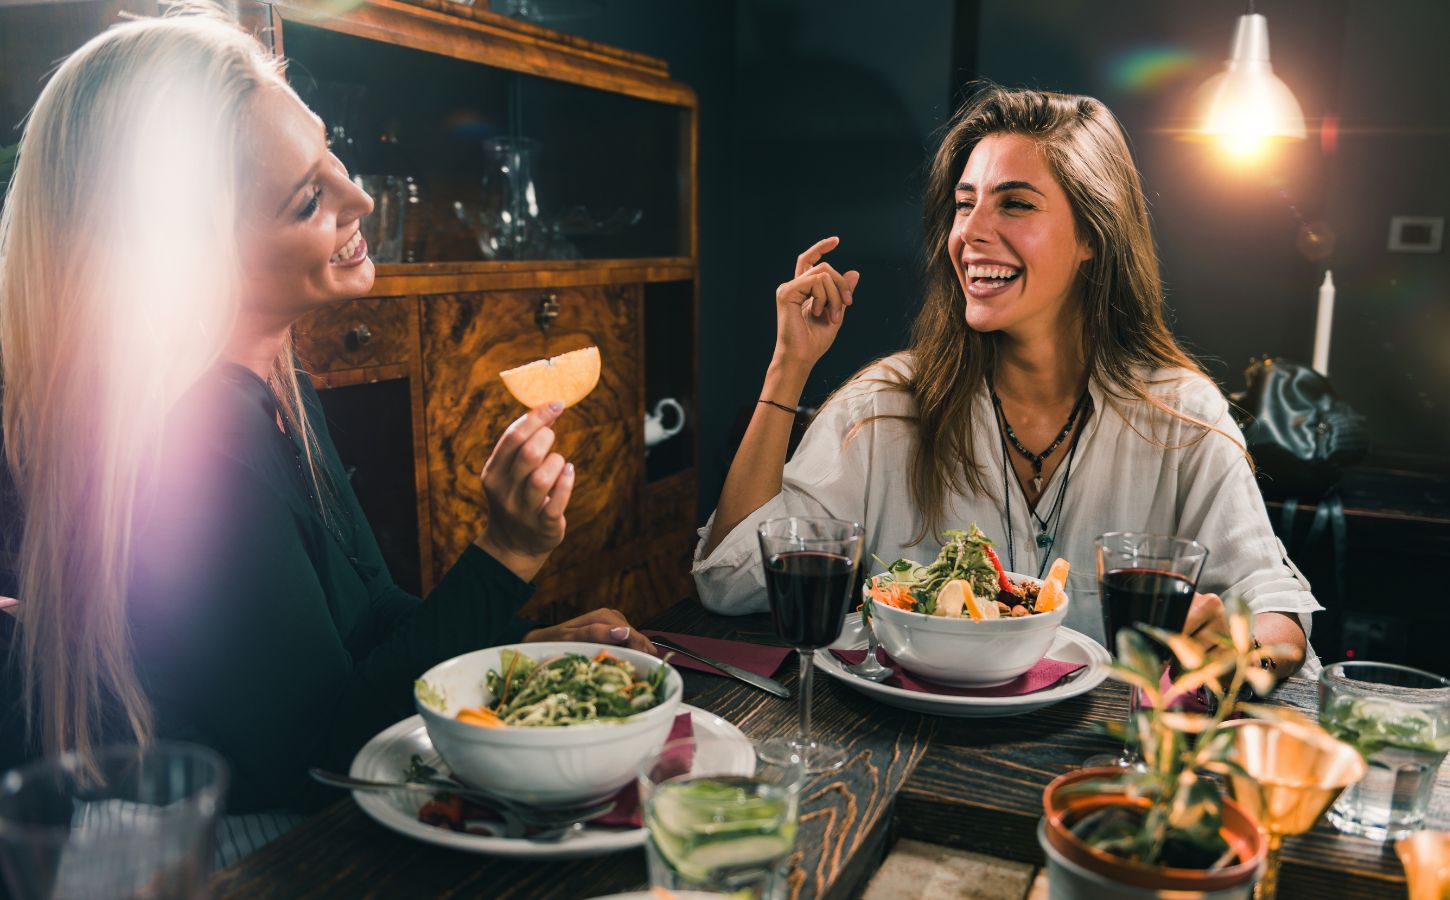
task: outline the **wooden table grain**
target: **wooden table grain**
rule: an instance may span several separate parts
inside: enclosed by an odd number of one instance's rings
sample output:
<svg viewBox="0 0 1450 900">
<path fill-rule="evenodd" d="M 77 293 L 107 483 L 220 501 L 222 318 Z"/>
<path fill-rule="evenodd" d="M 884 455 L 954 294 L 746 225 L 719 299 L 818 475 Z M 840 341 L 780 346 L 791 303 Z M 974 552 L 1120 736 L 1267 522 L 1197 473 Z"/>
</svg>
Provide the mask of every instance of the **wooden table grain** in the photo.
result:
<svg viewBox="0 0 1450 900">
<path fill-rule="evenodd" d="M 1035 835 L 1044 784 L 1093 753 L 1111 749 L 1111 742 L 1093 732 L 1093 722 L 1124 716 L 1127 690 L 1109 681 L 1085 696 L 1024 716 L 995 719 L 947 719 L 885 707 L 830 679 L 818 676 L 814 709 L 817 732 L 848 747 L 848 762 L 842 771 L 813 778 L 803 792 L 801 829 L 790 878 L 791 898 L 848 898 L 858 893 L 896 837 L 908 837 L 1039 865 L 1044 861 Z M 373 822 L 348 797 L 269 846 L 213 878 L 217 896 L 586 898 L 637 889 L 647 882 L 642 849 L 565 863 L 515 861 L 445 850 L 402 837 Z M 1322 824 L 1310 834 L 1286 840 L 1280 894 L 1287 900 L 1300 897 L 1404 897 L 1404 875 L 1391 847 L 1339 834 Z M 797 705 L 730 680 L 684 670 L 685 701 L 726 718 L 756 741 L 793 732 Z M 687 600 L 650 624 L 664 630 L 779 644 L 766 616 L 720 617 Z M 1314 684 L 1295 678 L 1280 688 L 1275 699 L 1308 709 L 1314 705 Z M 1431 814 L 1435 827 L 1450 825 L 1450 785 L 1441 780 Z M 781 679 L 794 686 L 794 676 L 783 671 Z"/>
</svg>

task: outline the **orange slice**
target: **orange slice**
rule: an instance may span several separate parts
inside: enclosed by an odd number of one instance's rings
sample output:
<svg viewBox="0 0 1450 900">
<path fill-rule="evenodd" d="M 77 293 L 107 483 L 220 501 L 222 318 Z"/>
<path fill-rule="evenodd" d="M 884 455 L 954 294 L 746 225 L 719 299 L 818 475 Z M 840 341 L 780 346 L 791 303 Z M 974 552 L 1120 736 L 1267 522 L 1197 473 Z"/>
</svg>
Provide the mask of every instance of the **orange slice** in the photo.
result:
<svg viewBox="0 0 1450 900">
<path fill-rule="evenodd" d="M 576 404 L 587 396 L 598 383 L 601 367 L 600 353 L 596 345 L 547 359 L 535 361 L 500 373 L 500 377 L 511 394 L 530 409 L 555 401 L 562 401 L 566 407 Z"/>
<path fill-rule="evenodd" d="M 1040 590 L 1035 606 L 1037 612 L 1047 612 L 1057 609 L 1066 602 L 1065 583 L 1070 567 L 1068 561 L 1064 558 L 1057 558 L 1049 570 Z"/>
<path fill-rule="evenodd" d="M 960 579 L 950 581 L 939 590 L 933 615 L 941 617 L 956 618 L 961 618 L 972 594 L 969 583 Z"/>
<path fill-rule="evenodd" d="M 502 719 L 492 710 L 486 707 L 462 708 L 456 715 L 457 720 L 464 723 L 484 727 L 505 727 Z"/>
</svg>

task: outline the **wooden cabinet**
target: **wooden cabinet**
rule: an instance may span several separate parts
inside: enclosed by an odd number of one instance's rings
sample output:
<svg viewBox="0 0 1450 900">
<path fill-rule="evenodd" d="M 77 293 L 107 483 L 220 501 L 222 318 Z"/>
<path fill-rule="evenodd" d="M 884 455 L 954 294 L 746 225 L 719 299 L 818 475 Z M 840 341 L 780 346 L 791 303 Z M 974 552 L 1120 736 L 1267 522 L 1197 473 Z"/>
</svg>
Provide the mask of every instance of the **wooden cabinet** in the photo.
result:
<svg viewBox="0 0 1450 900">
<path fill-rule="evenodd" d="M 394 489 L 386 507 L 367 509 L 376 529 L 417 536 L 418 549 L 393 547 L 395 570 L 418 566 L 422 591 L 434 584 L 488 522 L 479 473 L 504 428 L 525 411 L 503 388 L 500 370 L 594 344 L 602 354 L 601 381 L 593 393 L 559 420 L 557 447 L 579 471 L 565 541 L 538 579 L 540 589 L 526 614 L 556 622 L 599 606 L 614 606 L 636 619 L 647 617 L 693 591 L 688 574 L 695 510 L 696 107 L 692 91 L 670 80 L 661 62 L 446 2 L 371 0 L 331 20 L 319 20 L 287 2 L 260 8 L 300 93 L 317 107 L 353 170 L 407 177 L 417 189 L 406 226 L 417 261 L 379 263 L 374 295 L 313 314 L 297 328 L 297 345 L 331 412 L 338 390 L 389 391 L 396 406 L 390 420 L 412 422 L 412 457 L 370 464 L 414 469 L 416 508 L 402 509 Z M 497 173 L 481 148 L 488 136 L 523 141 L 533 148 L 531 181 L 549 237 L 508 258 L 490 258 L 482 233 L 454 209 L 484 202 Z M 663 397 L 673 397 L 686 408 L 687 428 L 668 443 L 646 450 L 643 417 Z M 368 455 L 368 430 L 332 426 L 343 458 Z M 459 139 L 459 122 L 478 131 Z M 389 147 L 366 143 L 381 133 Z M 366 96 L 366 115 L 354 108 Z"/>
</svg>

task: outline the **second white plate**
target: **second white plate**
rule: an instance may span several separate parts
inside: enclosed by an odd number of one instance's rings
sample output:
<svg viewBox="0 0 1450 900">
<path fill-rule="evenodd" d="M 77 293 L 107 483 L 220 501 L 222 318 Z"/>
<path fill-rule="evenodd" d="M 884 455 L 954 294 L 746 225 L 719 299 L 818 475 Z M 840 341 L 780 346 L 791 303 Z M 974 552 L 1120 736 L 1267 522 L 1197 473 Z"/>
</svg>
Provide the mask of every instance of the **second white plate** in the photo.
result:
<svg viewBox="0 0 1450 900">
<path fill-rule="evenodd" d="M 1066 627 L 1060 627 L 1047 656 L 1067 662 L 1082 663 L 1088 667 L 1068 682 L 1029 695 L 1014 697 L 969 697 L 920 693 L 864 679 L 847 672 L 844 665 L 826 649 L 815 651 L 815 664 L 822 671 L 852 688 L 883 703 L 914 711 L 949 717 L 1000 717 L 1027 714 L 1092 690 L 1106 679 L 1111 658 L 1107 650 L 1091 638 Z M 847 615 L 841 637 L 831 646 L 836 649 L 862 650 L 867 646 L 859 612 Z"/>
</svg>

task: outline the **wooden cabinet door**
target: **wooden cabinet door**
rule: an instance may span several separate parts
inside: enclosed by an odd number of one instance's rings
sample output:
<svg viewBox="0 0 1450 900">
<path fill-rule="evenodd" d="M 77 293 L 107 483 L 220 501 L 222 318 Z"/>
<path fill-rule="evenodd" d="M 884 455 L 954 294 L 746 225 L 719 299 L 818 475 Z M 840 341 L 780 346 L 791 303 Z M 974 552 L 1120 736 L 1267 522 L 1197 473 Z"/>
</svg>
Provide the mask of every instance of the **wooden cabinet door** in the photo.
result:
<svg viewBox="0 0 1450 900">
<path fill-rule="evenodd" d="M 422 298 L 421 328 L 433 558 L 439 576 L 485 528 L 487 516 L 480 478 L 482 467 L 505 428 L 526 411 L 506 390 L 497 373 L 531 361 L 594 345 L 601 351 L 602 371 L 599 385 L 583 402 L 565 412 L 556 426 L 556 449 L 577 466 L 577 481 L 567 513 L 568 534 L 539 577 L 540 591 L 526 612 L 547 621 L 575 614 L 577 605 L 615 605 L 609 597 L 572 601 L 567 609 L 553 607 L 558 599 L 608 581 L 618 563 L 610 561 L 640 537 L 643 474 L 642 291 L 635 285 L 437 295 Z M 536 323 L 536 313 L 546 296 L 558 301 L 558 315 L 546 331 Z"/>
</svg>

